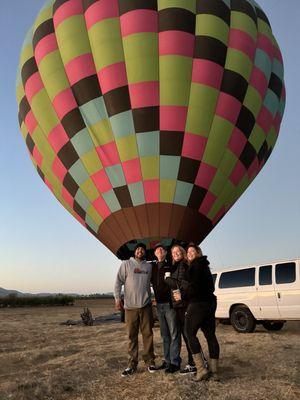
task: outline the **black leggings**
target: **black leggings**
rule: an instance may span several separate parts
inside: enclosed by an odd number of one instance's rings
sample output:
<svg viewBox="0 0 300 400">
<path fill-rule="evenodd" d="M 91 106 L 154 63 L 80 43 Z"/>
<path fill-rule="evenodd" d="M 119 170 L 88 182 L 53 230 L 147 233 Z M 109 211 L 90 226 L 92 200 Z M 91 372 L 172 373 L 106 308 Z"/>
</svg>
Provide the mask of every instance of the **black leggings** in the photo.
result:
<svg viewBox="0 0 300 400">
<path fill-rule="evenodd" d="M 211 302 L 206 302 L 190 303 L 188 306 L 186 315 L 185 320 L 185 330 L 189 345 L 192 352 L 194 354 L 202 353 L 202 349 L 199 341 L 197 337 L 197 333 L 200 328 L 204 334 L 208 344 L 210 358 L 217 359 L 219 358 L 219 353 L 220 351 L 218 342 L 215 333 L 215 329 L 216 327 L 215 322 L 216 300 Z"/>
<path fill-rule="evenodd" d="M 175 310 L 179 327 L 183 338 L 186 345 L 187 350 L 188 354 L 188 364 L 193 366 L 195 365 L 194 362 L 191 349 L 190 350 L 189 343 L 187 337 L 185 333 L 185 328 L 184 330 L 185 324 L 185 315 L 187 308 L 185 307 L 180 308 L 179 306 L 179 308 L 175 308 Z"/>
</svg>

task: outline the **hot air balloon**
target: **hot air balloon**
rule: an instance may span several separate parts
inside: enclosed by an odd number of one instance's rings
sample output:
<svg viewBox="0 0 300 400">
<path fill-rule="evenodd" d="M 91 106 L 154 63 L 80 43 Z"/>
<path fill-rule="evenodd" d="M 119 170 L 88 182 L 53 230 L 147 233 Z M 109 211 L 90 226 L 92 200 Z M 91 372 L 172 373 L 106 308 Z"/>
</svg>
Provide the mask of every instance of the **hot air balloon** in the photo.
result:
<svg viewBox="0 0 300 400">
<path fill-rule="evenodd" d="M 51 0 L 40 12 L 23 45 L 17 82 L 20 127 L 34 165 L 43 181 L 68 211 L 119 258 L 127 258 L 137 240 L 142 241 L 150 248 L 158 241 L 170 246 L 175 241 L 201 243 L 246 189 L 264 165 L 273 150 L 279 131 L 285 104 L 282 57 L 267 17 L 255 0 Z"/>
</svg>

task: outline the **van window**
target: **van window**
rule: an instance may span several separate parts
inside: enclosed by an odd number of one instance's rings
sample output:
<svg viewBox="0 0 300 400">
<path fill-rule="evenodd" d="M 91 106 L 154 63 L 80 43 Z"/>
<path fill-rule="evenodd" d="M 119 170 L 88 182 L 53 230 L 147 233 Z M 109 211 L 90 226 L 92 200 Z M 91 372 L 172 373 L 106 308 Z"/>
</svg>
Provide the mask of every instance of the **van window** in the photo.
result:
<svg viewBox="0 0 300 400">
<path fill-rule="evenodd" d="M 261 266 L 259 269 L 259 285 L 268 285 L 272 284 L 272 265 L 268 265 L 266 266 Z"/>
<path fill-rule="evenodd" d="M 276 278 L 276 282 L 277 284 L 290 283 L 295 281 L 296 277 L 296 273 L 295 262 L 290 262 L 292 263 L 288 263 L 276 264 L 275 274 Z"/>
<path fill-rule="evenodd" d="M 220 277 L 219 284 L 219 288 L 230 288 L 237 287 L 254 286 L 255 284 L 255 268 L 246 268 L 248 269 L 234 270 L 236 271 L 223 272 Z"/>
</svg>

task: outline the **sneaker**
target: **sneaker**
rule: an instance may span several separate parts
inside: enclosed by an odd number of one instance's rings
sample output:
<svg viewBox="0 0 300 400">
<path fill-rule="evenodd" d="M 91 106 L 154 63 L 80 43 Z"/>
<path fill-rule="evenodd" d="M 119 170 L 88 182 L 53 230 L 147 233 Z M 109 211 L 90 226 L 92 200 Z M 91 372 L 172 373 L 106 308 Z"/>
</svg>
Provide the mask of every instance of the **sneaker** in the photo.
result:
<svg viewBox="0 0 300 400">
<path fill-rule="evenodd" d="M 130 367 L 127 368 L 123 371 L 121 375 L 122 377 L 126 377 L 131 375 L 135 373 L 136 372 L 136 368 Z"/>
<path fill-rule="evenodd" d="M 186 375 L 190 374 L 195 375 L 197 371 L 197 368 L 194 366 L 188 364 L 184 369 L 180 370 L 180 374 L 182 375 Z"/>
<path fill-rule="evenodd" d="M 174 365 L 175 364 L 170 364 L 170 366 L 169 367 L 165 369 L 165 373 L 168 374 L 172 374 L 180 370 L 180 366 Z"/>
<path fill-rule="evenodd" d="M 169 368 L 169 364 L 165 361 L 163 361 L 161 365 L 158 367 L 157 366 L 157 370 L 164 370 L 168 368 Z"/>
<path fill-rule="evenodd" d="M 152 364 L 148 366 L 148 371 L 151 373 L 153 373 L 157 371 L 157 369 L 155 365 L 156 364 Z"/>
</svg>

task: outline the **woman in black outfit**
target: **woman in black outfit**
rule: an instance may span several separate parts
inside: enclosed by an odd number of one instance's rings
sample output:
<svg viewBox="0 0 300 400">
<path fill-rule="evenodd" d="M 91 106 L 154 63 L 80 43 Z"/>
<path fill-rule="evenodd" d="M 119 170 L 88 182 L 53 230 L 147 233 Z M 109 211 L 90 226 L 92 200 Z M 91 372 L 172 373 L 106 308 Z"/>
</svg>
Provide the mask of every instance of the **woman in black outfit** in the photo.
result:
<svg viewBox="0 0 300 400">
<path fill-rule="evenodd" d="M 188 353 L 188 364 L 182 372 L 186 370 L 188 366 L 194 370 L 188 372 L 196 372 L 195 364 L 193 358 L 192 353 L 189 347 L 187 338 L 185 334 L 184 328 L 185 322 L 185 314 L 187 309 L 188 303 L 187 295 L 185 291 L 182 287 L 181 282 L 187 281 L 187 272 L 188 266 L 186 256 L 186 251 L 182 247 L 178 245 L 174 245 L 171 249 L 172 260 L 172 264 L 171 273 L 167 274 L 170 276 L 165 276 L 165 281 L 171 290 L 172 305 L 176 313 L 177 321 L 179 327 L 182 335 L 185 342 Z M 180 367 L 173 366 L 171 363 L 170 371 L 165 371 L 171 373 L 178 371 Z"/>
<path fill-rule="evenodd" d="M 207 379 L 211 372 L 213 380 L 218 380 L 218 370 L 219 346 L 215 331 L 216 327 L 215 322 L 215 313 L 217 304 L 214 292 L 214 284 L 207 257 L 202 255 L 201 249 L 197 246 L 193 244 L 189 244 L 187 248 L 187 258 L 189 263 L 189 267 L 187 271 L 187 281 L 181 283 L 188 296 L 189 302 L 185 319 L 185 330 L 188 341 L 197 369 L 197 380 Z M 208 371 L 205 360 L 202 355 L 203 354 L 200 343 L 197 337 L 197 333 L 200 328 L 203 332 L 208 344 L 211 371 Z"/>
</svg>

